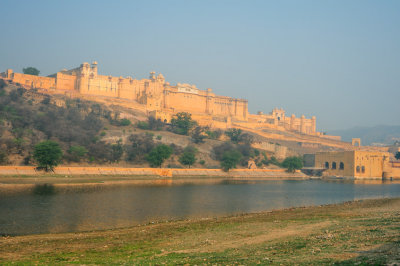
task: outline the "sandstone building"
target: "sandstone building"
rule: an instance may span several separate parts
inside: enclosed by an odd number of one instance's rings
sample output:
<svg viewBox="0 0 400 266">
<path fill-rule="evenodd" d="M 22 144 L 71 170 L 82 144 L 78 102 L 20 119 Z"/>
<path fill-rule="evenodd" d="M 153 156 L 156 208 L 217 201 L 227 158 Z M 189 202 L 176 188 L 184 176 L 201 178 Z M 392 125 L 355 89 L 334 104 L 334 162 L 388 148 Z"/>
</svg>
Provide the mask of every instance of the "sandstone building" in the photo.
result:
<svg viewBox="0 0 400 266">
<path fill-rule="evenodd" d="M 129 77 L 116 77 L 98 74 L 98 66 L 96 61 L 91 64 L 85 62 L 78 67 L 70 70 L 62 70 L 46 77 L 15 73 L 10 69 L 0 74 L 1 78 L 20 84 L 28 88 L 38 88 L 46 90 L 50 93 L 56 93 L 88 95 L 123 99 L 133 101 L 143 106 L 149 114 L 168 122 L 175 113 L 184 111 L 190 113 L 202 125 L 225 128 L 230 126 L 234 123 L 251 128 L 274 128 L 280 130 L 286 130 L 311 135 L 320 135 L 316 130 L 316 119 L 314 115 L 311 119 L 305 118 L 303 114 L 299 119 L 293 115 L 287 117 L 284 110 L 275 108 L 269 115 L 261 112 L 257 114 L 249 114 L 247 100 L 215 95 L 210 88 L 202 90 L 193 85 L 183 84 L 172 85 L 166 81 L 162 74 L 155 75 L 155 72 L 151 72 L 149 78 L 140 80 Z"/>
<path fill-rule="evenodd" d="M 379 179 L 384 178 L 400 178 L 400 167 L 396 166 L 394 162 L 390 162 L 390 153 L 386 152 L 382 152 L 362 150 L 354 150 L 352 151 L 320 152 L 315 154 L 315 167 L 325 169 L 324 175 L 328 176 L 347 177 L 352 177 L 361 179 L 366 178 L 375 178 Z"/>
</svg>

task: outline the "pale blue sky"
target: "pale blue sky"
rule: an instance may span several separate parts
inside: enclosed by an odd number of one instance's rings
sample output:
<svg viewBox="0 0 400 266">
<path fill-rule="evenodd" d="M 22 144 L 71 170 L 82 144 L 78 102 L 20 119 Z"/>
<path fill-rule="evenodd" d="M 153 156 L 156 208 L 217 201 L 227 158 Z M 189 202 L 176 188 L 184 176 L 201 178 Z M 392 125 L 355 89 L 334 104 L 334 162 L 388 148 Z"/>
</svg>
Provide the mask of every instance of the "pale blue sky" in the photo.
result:
<svg viewBox="0 0 400 266">
<path fill-rule="evenodd" d="M 0 71 L 11 68 L 20 73 L 25 66 L 36 66 L 45 76 L 65 68 L 72 68 L 86 61 L 98 60 L 100 73 L 118 76 L 131 76 L 139 79 L 148 77 L 150 71 L 161 72 L 170 83 L 182 82 L 194 84 L 203 89 L 210 87 L 216 94 L 248 99 L 250 112 L 262 111 L 269 112 L 275 107 L 282 107 L 290 114 L 311 116 L 316 114 L 318 129 L 323 131 L 360 126 L 371 126 L 380 124 L 400 125 L 400 1 L 298 1 L 187 1 L 10 1 L 0 0 Z"/>
</svg>

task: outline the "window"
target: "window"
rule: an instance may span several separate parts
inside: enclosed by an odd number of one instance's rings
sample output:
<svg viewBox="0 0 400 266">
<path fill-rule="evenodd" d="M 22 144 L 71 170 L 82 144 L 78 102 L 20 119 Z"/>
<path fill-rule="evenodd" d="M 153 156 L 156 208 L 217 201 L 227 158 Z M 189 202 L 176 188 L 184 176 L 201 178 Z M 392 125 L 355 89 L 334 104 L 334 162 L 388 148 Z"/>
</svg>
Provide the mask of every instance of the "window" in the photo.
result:
<svg viewBox="0 0 400 266">
<path fill-rule="evenodd" d="M 325 168 L 328 169 L 329 169 L 329 162 L 325 162 Z"/>
<path fill-rule="evenodd" d="M 332 165 L 332 169 L 336 169 L 336 162 L 333 162 Z"/>
<path fill-rule="evenodd" d="M 340 168 L 340 170 L 344 170 L 344 163 L 342 162 L 340 162 L 339 170 Z"/>
<path fill-rule="evenodd" d="M 360 166 L 357 166 L 356 168 L 356 172 L 359 173 L 360 173 Z"/>
<path fill-rule="evenodd" d="M 361 169 L 362 173 L 365 173 L 365 166 L 362 166 Z"/>
</svg>

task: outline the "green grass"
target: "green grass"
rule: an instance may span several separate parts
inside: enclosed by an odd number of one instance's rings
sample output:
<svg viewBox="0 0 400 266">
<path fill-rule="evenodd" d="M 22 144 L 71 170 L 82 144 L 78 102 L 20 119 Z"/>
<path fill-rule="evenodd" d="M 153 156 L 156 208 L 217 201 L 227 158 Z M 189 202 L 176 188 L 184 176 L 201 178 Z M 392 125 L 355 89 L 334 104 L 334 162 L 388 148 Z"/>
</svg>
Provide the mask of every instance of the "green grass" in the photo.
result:
<svg viewBox="0 0 400 266">
<path fill-rule="evenodd" d="M 124 229 L 98 232 L 77 233 L 4 238 L 0 238 L 0 265 L 16 265 L 48 265 L 95 264 L 118 265 L 122 264 L 147 265 L 206 264 L 255 265 L 259 264 L 286 265 L 355 265 L 380 265 L 400 261 L 400 199 L 384 199 L 318 207 L 302 208 L 205 220 L 166 222 Z"/>
</svg>

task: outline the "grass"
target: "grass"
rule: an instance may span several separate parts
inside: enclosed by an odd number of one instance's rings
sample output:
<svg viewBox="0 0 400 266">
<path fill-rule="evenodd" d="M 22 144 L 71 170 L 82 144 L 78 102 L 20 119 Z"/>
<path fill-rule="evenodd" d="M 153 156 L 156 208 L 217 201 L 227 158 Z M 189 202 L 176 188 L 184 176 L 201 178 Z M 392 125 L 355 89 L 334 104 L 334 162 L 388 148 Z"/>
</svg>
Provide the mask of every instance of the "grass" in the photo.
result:
<svg viewBox="0 0 400 266">
<path fill-rule="evenodd" d="M 368 200 L 332 205 L 289 209 L 270 212 L 241 215 L 216 219 L 203 219 L 166 222 L 137 226 L 125 229 L 77 233 L 37 235 L 0 238 L 0 265 L 23 265 L 46 264 L 50 265 L 81 264 L 133 264 L 158 265 L 163 264 L 172 265 L 176 264 L 203 265 L 227 264 L 318 265 L 322 264 L 335 265 L 379 265 L 400 262 L 400 199 L 382 199 L 378 200 Z"/>
</svg>

